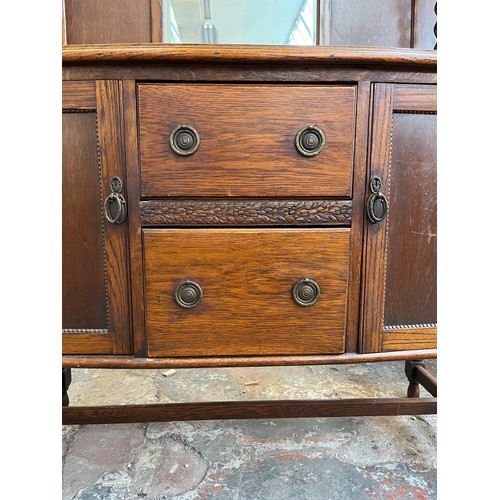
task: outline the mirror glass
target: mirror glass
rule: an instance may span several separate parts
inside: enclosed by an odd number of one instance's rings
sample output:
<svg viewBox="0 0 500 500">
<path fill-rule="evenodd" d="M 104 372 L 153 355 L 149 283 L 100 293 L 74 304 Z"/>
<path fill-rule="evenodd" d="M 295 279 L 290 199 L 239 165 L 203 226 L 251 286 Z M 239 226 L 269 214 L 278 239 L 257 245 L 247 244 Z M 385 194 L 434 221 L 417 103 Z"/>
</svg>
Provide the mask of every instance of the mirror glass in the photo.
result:
<svg viewBox="0 0 500 500">
<path fill-rule="evenodd" d="M 163 4 L 163 18 L 162 35 L 164 43 L 201 44 L 206 43 L 233 44 L 307 45 L 316 45 L 317 0 L 166 0 Z"/>
</svg>

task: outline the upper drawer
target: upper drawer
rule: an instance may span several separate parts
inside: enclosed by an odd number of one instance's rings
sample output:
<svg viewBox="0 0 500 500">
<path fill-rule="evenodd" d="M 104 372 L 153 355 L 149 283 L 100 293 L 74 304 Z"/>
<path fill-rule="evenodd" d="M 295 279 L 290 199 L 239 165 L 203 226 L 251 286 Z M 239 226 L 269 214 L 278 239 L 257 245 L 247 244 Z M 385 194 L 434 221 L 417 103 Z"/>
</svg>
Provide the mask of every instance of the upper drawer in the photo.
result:
<svg viewBox="0 0 500 500">
<path fill-rule="evenodd" d="M 165 196 L 230 196 L 234 197 L 259 196 L 351 196 L 355 107 L 355 86 L 213 84 L 138 84 L 142 195 L 146 197 Z M 318 127 L 324 135 L 324 147 L 316 156 L 303 156 L 296 147 L 296 134 L 309 124 Z M 195 129 L 199 137 L 199 146 L 193 154 L 185 156 L 175 152 L 171 145 L 171 133 L 180 125 L 187 125 Z"/>
</svg>

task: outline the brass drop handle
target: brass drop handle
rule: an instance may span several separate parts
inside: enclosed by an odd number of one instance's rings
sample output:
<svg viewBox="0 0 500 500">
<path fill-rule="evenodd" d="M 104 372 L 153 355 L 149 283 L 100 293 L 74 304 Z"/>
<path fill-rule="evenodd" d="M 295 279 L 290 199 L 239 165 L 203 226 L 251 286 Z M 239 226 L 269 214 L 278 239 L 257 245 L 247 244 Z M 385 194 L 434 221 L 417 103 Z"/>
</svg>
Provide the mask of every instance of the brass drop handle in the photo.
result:
<svg viewBox="0 0 500 500">
<path fill-rule="evenodd" d="M 317 302 L 320 296 L 321 291 L 319 286 L 317 282 L 311 279 L 307 278 L 302 278 L 295 284 L 292 290 L 292 296 L 296 303 L 301 306 L 311 306 Z"/>
<path fill-rule="evenodd" d="M 182 156 L 188 156 L 194 154 L 197 150 L 200 144 L 200 138 L 198 133 L 192 126 L 186 125 L 179 125 L 170 133 L 170 146 L 175 153 Z"/>
<path fill-rule="evenodd" d="M 203 292 L 201 286 L 194 281 L 187 279 L 180 282 L 176 287 L 174 291 L 174 299 L 179 306 L 185 308 L 192 308 L 198 305 L 201 301 L 203 296 Z"/>
<path fill-rule="evenodd" d="M 381 193 L 382 181 L 378 176 L 373 176 L 370 181 L 370 189 L 372 194 L 370 196 L 367 203 L 367 215 L 370 221 L 375 224 L 380 222 L 384 220 L 387 214 L 388 208 L 388 204 L 387 199 L 383 193 Z"/>
<path fill-rule="evenodd" d="M 324 133 L 320 128 L 314 125 L 308 125 L 297 132 L 295 139 L 295 145 L 298 152 L 304 156 L 309 157 L 318 155 L 322 150 L 326 142 Z"/>
<path fill-rule="evenodd" d="M 115 177 L 111 180 L 110 184 L 112 192 L 106 197 L 104 204 L 104 214 L 108 222 L 118 225 L 123 223 L 125 221 L 127 214 L 127 204 L 125 199 L 121 193 L 123 188 L 121 179 L 119 177 Z"/>
</svg>

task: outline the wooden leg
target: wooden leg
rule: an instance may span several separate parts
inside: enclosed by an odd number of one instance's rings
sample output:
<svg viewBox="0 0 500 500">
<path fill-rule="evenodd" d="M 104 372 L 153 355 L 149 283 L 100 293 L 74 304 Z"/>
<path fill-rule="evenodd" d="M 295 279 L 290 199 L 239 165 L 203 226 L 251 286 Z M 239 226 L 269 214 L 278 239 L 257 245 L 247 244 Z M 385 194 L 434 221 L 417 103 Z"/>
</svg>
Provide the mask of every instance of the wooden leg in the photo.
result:
<svg viewBox="0 0 500 500">
<path fill-rule="evenodd" d="M 71 383 L 71 368 L 63 368 L 62 371 L 62 406 L 69 406 L 69 402 L 68 389 Z"/>
<path fill-rule="evenodd" d="M 422 361 L 415 361 L 407 360 L 405 364 L 405 373 L 408 379 L 409 385 L 407 391 L 407 396 L 410 398 L 416 398 L 420 397 L 420 385 L 418 380 L 415 375 L 415 370 L 416 366 L 420 366 L 425 370 L 425 363 Z"/>
<path fill-rule="evenodd" d="M 420 385 L 422 385 L 432 396 L 437 397 L 437 379 L 431 373 L 427 371 L 424 361 L 406 361 L 405 370 L 406 376 L 408 377 L 409 383 L 407 394 L 409 398 L 418 398 L 420 395 Z"/>
</svg>

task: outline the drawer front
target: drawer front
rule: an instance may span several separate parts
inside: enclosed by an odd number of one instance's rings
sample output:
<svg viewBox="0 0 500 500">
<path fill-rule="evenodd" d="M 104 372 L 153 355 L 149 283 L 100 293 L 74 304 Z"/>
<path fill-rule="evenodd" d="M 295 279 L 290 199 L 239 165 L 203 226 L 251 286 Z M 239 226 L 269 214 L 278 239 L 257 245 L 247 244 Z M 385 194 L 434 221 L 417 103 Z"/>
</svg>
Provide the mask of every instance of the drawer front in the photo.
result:
<svg viewBox="0 0 500 500">
<path fill-rule="evenodd" d="M 143 233 L 145 258 L 146 321 L 148 345 L 148 355 L 153 357 L 186 356 L 338 354 L 344 352 L 350 229 L 196 229 L 145 229 Z M 311 305 L 299 305 L 293 297 L 293 288 L 298 283 L 295 291 L 299 301 L 313 301 L 316 293 L 317 301 Z M 201 301 L 192 307 L 184 307 L 195 303 L 201 297 Z M 303 279 L 313 280 L 318 286 L 319 291 L 312 282 Z"/>
<path fill-rule="evenodd" d="M 234 197 L 269 196 L 351 196 L 355 103 L 355 86 L 186 84 L 139 84 L 138 89 L 142 196 L 147 197 L 180 196 L 225 196 Z M 303 156 L 296 146 L 297 132 L 310 125 L 318 127 L 324 135 L 324 146 L 316 156 Z M 194 128 L 199 138 L 199 145 L 194 153 L 187 155 L 176 153 L 170 141 L 172 133 L 180 124 Z M 321 136 L 316 131 L 316 138 L 321 141 Z"/>
</svg>

